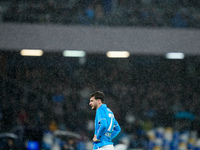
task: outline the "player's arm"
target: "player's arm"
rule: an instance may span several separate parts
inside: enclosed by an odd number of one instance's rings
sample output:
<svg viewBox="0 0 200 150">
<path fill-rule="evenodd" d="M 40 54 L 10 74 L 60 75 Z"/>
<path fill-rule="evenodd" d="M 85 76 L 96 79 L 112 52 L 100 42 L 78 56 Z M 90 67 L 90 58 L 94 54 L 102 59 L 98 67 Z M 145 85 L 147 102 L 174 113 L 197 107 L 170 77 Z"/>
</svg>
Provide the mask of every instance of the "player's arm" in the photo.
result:
<svg viewBox="0 0 200 150">
<path fill-rule="evenodd" d="M 101 110 L 100 110 L 96 113 L 98 113 L 97 116 L 99 121 L 98 122 L 99 127 L 96 133 L 96 139 L 99 140 L 101 139 L 99 138 L 103 137 L 101 136 L 105 134 L 108 124 L 107 126 L 106 116 L 105 113 Z"/>
<path fill-rule="evenodd" d="M 121 131 L 121 128 L 116 120 L 114 118 L 114 126 L 113 131 L 111 135 L 111 139 L 115 138 Z"/>
</svg>

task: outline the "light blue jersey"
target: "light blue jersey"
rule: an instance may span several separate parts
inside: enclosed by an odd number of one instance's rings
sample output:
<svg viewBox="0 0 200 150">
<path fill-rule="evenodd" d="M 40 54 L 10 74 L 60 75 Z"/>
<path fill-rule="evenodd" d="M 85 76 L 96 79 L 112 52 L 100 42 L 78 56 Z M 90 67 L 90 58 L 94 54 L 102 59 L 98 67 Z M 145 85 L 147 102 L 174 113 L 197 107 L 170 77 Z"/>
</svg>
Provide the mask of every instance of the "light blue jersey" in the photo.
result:
<svg viewBox="0 0 200 150">
<path fill-rule="evenodd" d="M 98 142 L 93 142 L 93 148 L 94 150 L 106 145 L 113 145 L 112 139 L 118 135 L 121 130 L 121 129 L 118 123 L 115 118 L 113 112 L 105 105 L 107 104 L 103 104 L 97 109 L 96 113 L 95 122 L 95 135 L 97 136 Z"/>
</svg>

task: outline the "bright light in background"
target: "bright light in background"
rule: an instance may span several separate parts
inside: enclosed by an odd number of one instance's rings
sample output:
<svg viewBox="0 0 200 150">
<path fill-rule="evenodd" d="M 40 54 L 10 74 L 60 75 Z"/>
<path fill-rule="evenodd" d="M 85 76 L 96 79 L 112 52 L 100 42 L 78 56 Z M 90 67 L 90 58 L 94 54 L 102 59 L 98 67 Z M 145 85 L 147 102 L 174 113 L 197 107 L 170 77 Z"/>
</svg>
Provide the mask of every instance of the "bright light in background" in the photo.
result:
<svg viewBox="0 0 200 150">
<path fill-rule="evenodd" d="M 86 55 L 85 51 L 81 50 L 66 50 L 63 52 L 63 56 L 68 57 L 84 57 Z"/>
<path fill-rule="evenodd" d="M 183 53 L 177 52 L 170 52 L 172 53 L 167 53 L 166 56 L 167 59 L 184 59 L 185 55 Z"/>
<path fill-rule="evenodd" d="M 106 57 L 113 58 L 128 58 L 130 55 L 131 54 L 127 51 L 108 51 L 106 55 L 108 56 Z"/>
<path fill-rule="evenodd" d="M 22 56 L 42 56 L 43 55 L 43 51 L 38 49 L 22 49 L 20 53 Z"/>
</svg>

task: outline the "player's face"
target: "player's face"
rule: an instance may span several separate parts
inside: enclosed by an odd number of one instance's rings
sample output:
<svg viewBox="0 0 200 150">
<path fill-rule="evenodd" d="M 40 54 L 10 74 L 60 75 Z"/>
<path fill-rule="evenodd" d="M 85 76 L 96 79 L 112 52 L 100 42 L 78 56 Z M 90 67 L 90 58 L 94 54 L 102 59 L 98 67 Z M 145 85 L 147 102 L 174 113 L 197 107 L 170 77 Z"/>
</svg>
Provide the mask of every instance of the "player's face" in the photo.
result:
<svg viewBox="0 0 200 150">
<path fill-rule="evenodd" d="M 90 100 L 89 105 L 90 105 L 92 110 L 96 110 L 97 108 L 98 100 L 95 99 L 95 97 L 91 97 Z"/>
</svg>

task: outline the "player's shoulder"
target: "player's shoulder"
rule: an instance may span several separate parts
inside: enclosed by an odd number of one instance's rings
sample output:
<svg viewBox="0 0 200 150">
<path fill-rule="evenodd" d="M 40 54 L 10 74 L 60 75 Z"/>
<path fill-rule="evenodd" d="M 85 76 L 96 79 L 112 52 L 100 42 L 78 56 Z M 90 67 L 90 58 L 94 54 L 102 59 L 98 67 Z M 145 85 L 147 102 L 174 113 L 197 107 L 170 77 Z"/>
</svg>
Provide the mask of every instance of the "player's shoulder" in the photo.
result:
<svg viewBox="0 0 200 150">
<path fill-rule="evenodd" d="M 108 111 L 110 109 L 105 105 L 103 105 L 96 110 L 98 111 Z"/>
<path fill-rule="evenodd" d="M 112 113 L 111 109 L 107 107 L 106 110 L 111 113 Z"/>
<path fill-rule="evenodd" d="M 106 111 L 108 113 L 112 113 L 113 115 L 113 113 L 110 108 L 106 107 L 105 109 L 104 107 L 104 111 Z"/>
<path fill-rule="evenodd" d="M 102 112 L 103 111 L 104 112 L 113 113 L 110 108 L 109 108 L 105 105 L 102 106 L 104 107 L 99 107 L 98 111 Z"/>
</svg>

